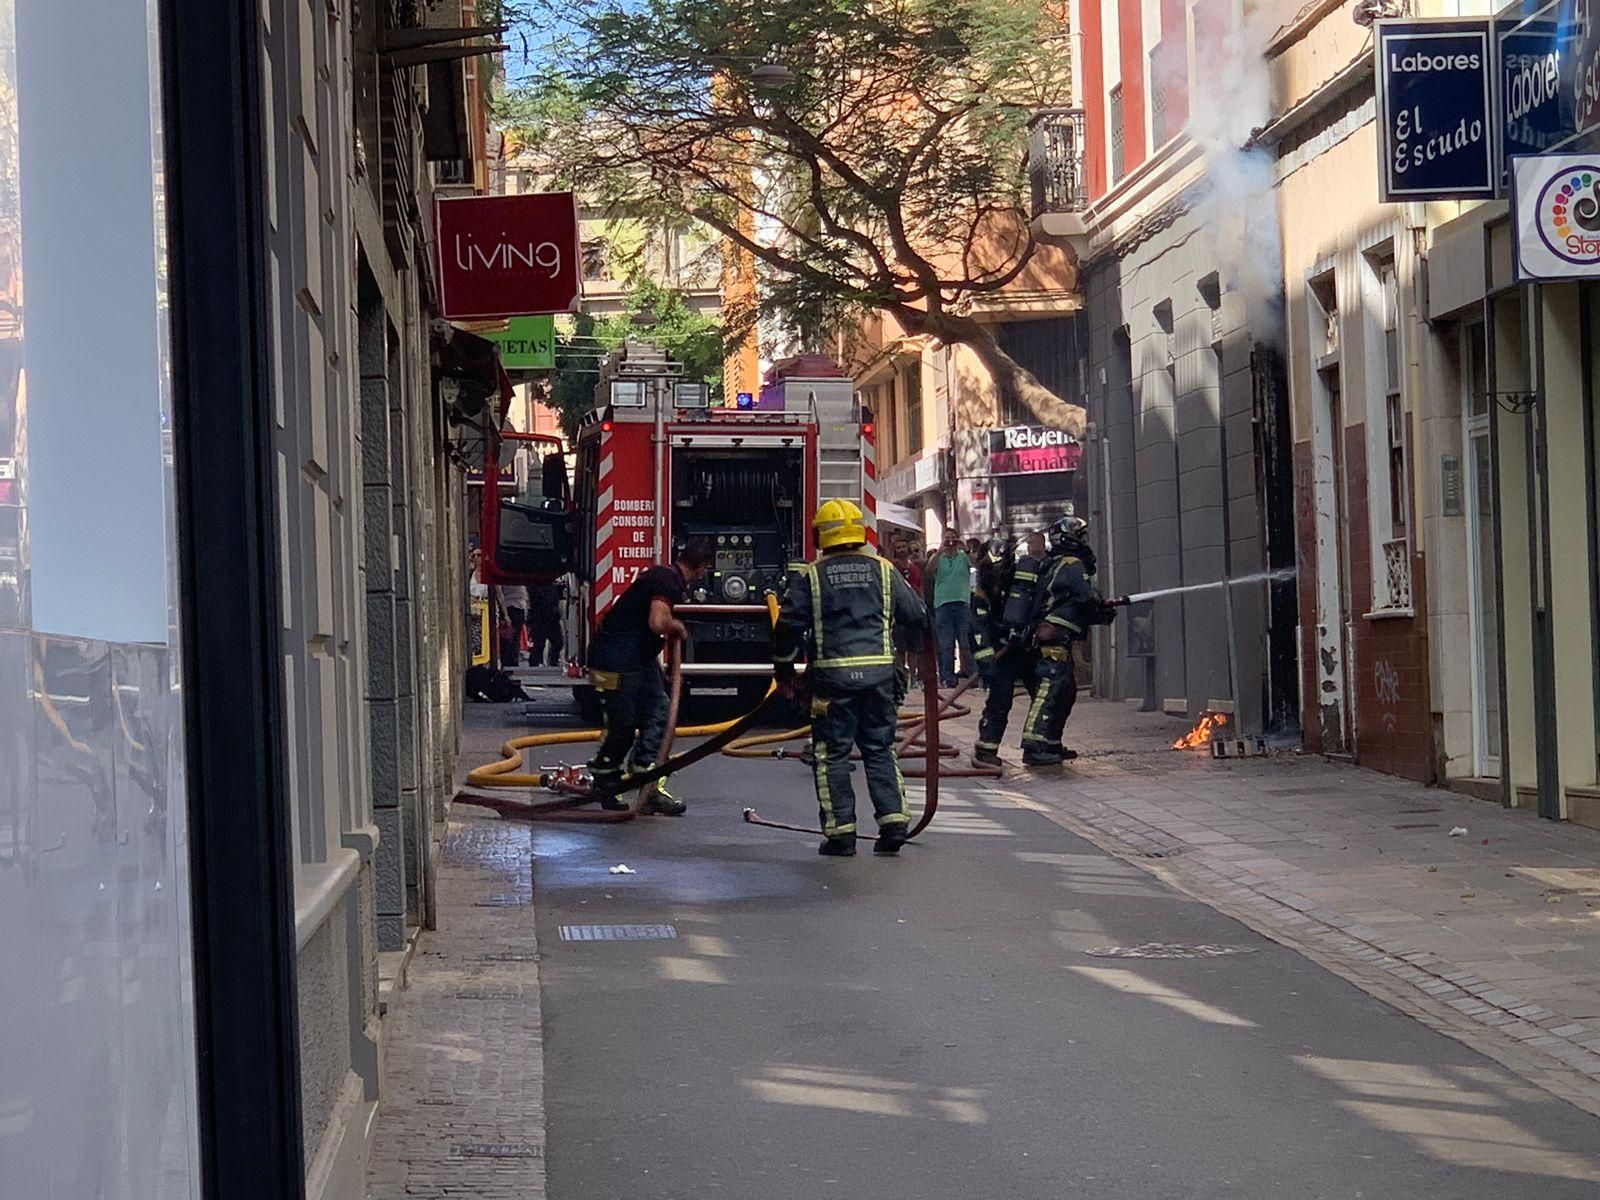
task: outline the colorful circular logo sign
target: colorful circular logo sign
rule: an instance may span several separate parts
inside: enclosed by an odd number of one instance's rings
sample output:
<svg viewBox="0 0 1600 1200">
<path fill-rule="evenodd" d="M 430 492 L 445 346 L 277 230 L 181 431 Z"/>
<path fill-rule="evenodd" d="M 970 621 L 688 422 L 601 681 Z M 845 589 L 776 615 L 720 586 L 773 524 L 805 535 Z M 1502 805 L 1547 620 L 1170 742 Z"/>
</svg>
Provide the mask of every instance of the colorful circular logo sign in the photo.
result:
<svg viewBox="0 0 1600 1200">
<path fill-rule="evenodd" d="M 1551 253 L 1566 262 L 1577 265 L 1600 265 L 1600 165 L 1585 164 L 1568 169 L 1547 181 L 1540 192 L 1537 204 L 1537 227 L 1542 240 Z"/>
</svg>

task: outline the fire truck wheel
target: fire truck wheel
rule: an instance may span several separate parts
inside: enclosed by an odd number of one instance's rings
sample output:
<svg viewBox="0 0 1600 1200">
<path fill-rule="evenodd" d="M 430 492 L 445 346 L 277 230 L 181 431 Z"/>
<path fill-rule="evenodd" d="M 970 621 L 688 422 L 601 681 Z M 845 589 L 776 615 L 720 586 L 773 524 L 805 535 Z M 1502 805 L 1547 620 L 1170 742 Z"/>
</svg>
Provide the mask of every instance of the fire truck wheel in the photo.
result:
<svg viewBox="0 0 1600 1200">
<path fill-rule="evenodd" d="M 597 693 L 593 687 L 588 685 L 579 685 L 572 689 L 573 695 L 581 720 L 587 725 L 599 727 L 603 719 Z"/>
</svg>

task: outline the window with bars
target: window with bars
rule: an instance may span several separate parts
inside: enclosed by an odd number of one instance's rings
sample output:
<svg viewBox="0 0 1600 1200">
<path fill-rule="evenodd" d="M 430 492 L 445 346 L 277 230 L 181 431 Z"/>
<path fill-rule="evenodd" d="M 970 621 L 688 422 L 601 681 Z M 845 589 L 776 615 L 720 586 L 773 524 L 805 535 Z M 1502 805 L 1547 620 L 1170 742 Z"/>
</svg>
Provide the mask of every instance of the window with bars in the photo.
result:
<svg viewBox="0 0 1600 1200">
<path fill-rule="evenodd" d="M 1121 179 L 1125 172 L 1125 132 L 1123 94 L 1122 86 L 1118 84 L 1109 94 L 1110 156 L 1111 181 L 1115 183 Z"/>
</svg>

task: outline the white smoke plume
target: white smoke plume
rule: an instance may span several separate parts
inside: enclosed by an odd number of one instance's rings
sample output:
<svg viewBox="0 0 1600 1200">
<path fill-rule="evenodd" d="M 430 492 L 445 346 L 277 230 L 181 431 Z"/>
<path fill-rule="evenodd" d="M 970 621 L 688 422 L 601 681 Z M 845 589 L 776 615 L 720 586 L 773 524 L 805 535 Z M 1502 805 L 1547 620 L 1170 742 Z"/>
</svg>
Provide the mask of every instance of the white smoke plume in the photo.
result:
<svg viewBox="0 0 1600 1200">
<path fill-rule="evenodd" d="M 1206 179 L 1195 214 L 1212 238 L 1223 291 L 1237 293 L 1257 337 L 1276 341 L 1277 333 L 1262 325 L 1263 319 L 1281 318 L 1282 256 L 1274 172 L 1276 156 L 1271 148 L 1250 145 L 1252 134 L 1268 122 L 1272 108 L 1271 79 L 1264 49 L 1289 14 L 1284 0 L 1271 0 L 1265 5 L 1248 5 L 1226 31 L 1198 35 L 1188 135 L 1205 153 Z"/>
</svg>

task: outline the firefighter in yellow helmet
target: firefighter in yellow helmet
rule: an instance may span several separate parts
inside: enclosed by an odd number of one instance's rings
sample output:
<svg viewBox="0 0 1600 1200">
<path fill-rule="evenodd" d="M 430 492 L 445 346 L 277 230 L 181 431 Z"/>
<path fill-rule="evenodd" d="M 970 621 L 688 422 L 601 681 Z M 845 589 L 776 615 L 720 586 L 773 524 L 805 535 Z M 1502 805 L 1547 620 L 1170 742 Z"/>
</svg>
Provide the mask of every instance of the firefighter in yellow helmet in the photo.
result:
<svg viewBox="0 0 1600 1200">
<path fill-rule="evenodd" d="M 819 853 L 840 856 L 855 854 L 855 798 L 851 780 L 851 751 L 858 746 L 878 827 L 875 851 L 894 855 L 904 843 L 909 820 L 903 782 L 895 751 L 898 693 L 892 633 L 896 625 L 924 628 L 927 618 L 923 604 L 893 565 L 867 548 L 863 512 L 849 500 L 831 500 L 821 505 L 812 523 L 820 555 L 815 563 L 794 564 L 774 634 L 774 670 L 781 692 L 795 695 L 795 663 L 804 652 L 811 703 L 814 776 L 824 838 Z"/>
</svg>

